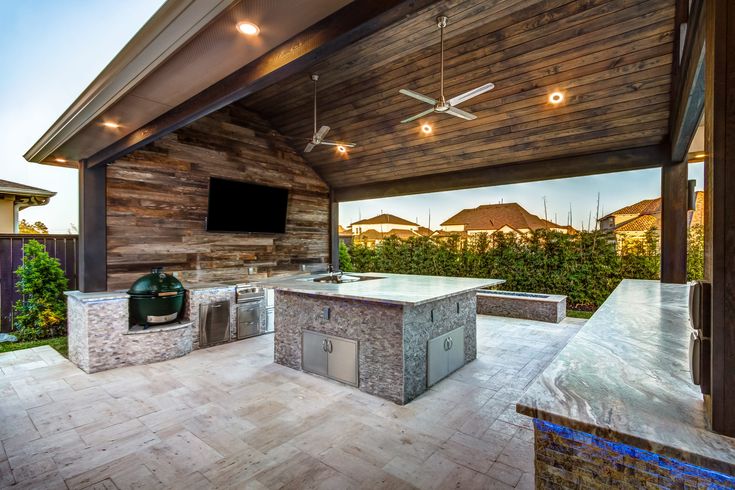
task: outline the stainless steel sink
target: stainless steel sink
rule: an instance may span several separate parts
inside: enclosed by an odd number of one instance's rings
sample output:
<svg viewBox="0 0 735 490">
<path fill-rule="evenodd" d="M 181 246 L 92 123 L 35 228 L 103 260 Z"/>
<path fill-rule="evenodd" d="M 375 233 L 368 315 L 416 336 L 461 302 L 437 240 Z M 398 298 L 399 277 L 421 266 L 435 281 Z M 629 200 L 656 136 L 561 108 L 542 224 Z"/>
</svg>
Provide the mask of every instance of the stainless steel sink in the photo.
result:
<svg viewBox="0 0 735 490">
<path fill-rule="evenodd" d="M 381 279 L 381 277 L 366 276 L 362 276 L 342 274 L 343 275 L 335 274 L 328 275 L 322 276 L 312 279 L 313 282 L 326 283 L 332 283 L 337 284 L 357 282 L 361 281 L 377 279 Z"/>
</svg>

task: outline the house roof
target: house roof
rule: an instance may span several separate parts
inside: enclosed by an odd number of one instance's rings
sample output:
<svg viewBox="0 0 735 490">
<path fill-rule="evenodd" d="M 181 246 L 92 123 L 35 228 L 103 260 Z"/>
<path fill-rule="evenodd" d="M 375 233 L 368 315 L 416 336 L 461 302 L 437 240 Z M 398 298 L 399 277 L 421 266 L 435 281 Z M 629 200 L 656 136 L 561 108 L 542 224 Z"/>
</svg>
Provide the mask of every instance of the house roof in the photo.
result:
<svg viewBox="0 0 735 490">
<path fill-rule="evenodd" d="M 351 226 L 357 225 L 376 224 L 394 224 L 414 226 L 420 226 L 416 223 L 412 222 L 391 214 L 384 213 L 373 217 L 358 221 L 351 224 Z"/>
<path fill-rule="evenodd" d="M 614 230 L 616 233 L 629 232 L 644 232 L 649 230 L 652 228 L 661 229 L 660 219 L 660 215 L 645 214 L 627 221 L 617 226 Z"/>
<path fill-rule="evenodd" d="M 517 203 L 499 204 L 483 205 L 473 209 L 465 209 L 461 211 L 442 223 L 441 226 L 464 225 L 466 230 L 498 230 L 504 226 L 508 226 L 517 230 L 525 229 L 534 230 L 546 228 L 564 228 L 530 213 Z"/>
<path fill-rule="evenodd" d="M 6 194 L 19 196 L 38 197 L 51 197 L 57 194 L 54 192 L 39 188 L 5 180 L 0 180 L 0 194 Z"/>
<path fill-rule="evenodd" d="M 608 214 L 601 218 L 601 220 L 616 215 L 647 215 L 661 213 L 661 198 L 646 199 L 622 208 Z"/>
</svg>

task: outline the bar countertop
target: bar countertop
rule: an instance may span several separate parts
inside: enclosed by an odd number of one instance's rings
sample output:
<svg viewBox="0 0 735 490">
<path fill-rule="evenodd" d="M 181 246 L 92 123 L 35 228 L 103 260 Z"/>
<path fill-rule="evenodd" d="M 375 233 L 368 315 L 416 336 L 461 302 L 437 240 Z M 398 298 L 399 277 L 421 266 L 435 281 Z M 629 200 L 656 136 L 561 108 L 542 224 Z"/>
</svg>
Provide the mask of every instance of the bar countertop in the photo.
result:
<svg viewBox="0 0 735 490">
<path fill-rule="evenodd" d="M 346 273 L 345 275 L 371 277 L 375 279 L 339 284 L 314 282 L 313 278 L 325 275 L 304 275 L 257 281 L 260 286 L 311 295 L 334 297 L 403 305 L 418 305 L 476 289 L 502 284 L 504 280 L 494 279 L 460 278 L 454 277 L 375 273 Z"/>
<path fill-rule="evenodd" d="M 726 474 L 735 475 L 735 439 L 717 434 L 707 429 L 703 398 L 699 388 L 691 382 L 688 361 L 688 344 L 691 330 L 688 319 L 688 285 L 662 284 L 658 281 L 624 280 L 581 330 L 558 355 L 532 385 L 516 406 L 519 413 L 649 451 Z"/>
</svg>

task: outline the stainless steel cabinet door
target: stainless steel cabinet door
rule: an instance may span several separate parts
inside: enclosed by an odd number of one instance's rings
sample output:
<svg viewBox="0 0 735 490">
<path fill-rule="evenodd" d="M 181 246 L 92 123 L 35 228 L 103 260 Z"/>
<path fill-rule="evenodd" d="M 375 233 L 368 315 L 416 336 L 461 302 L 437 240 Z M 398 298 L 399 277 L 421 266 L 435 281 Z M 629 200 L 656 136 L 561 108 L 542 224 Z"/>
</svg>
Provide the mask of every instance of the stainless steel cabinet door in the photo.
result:
<svg viewBox="0 0 735 490">
<path fill-rule="evenodd" d="M 358 350 L 356 341 L 330 336 L 327 339 L 327 348 L 329 353 L 328 360 L 328 376 L 334 379 L 354 386 L 358 386 Z"/>
<path fill-rule="evenodd" d="M 200 345 L 203 347 L 230 341 L 229 317 L 230 307 L 230 302 L 225 300 L 207 304 L 201 304 L 199 308 Z"/>
<path fill-rule="evenodd" d="M 428 341 L 427 348 L 427 386 L 430 387 L 439 381 L 464 365 L 464 328 L 460 327 L 447 333 L 434 338 Z"/>
<path fill-rule="evenodd" d="M 237 333 L 238 339 L 242 339 L 256 335 L 261 334 L 261 324 L 263 321 L 262 314 L 262 301 L 253 301 L 255 302 L 244 303 L 238 306 L 237 313 L 237 318 L 238 324 Z"/>
<path fill-rule="evenodd" d="M 302 337 L 302 370 L 328 377 L 328 364 L 327 339 L 326 335 L 304 330 Z"/>
</svg>

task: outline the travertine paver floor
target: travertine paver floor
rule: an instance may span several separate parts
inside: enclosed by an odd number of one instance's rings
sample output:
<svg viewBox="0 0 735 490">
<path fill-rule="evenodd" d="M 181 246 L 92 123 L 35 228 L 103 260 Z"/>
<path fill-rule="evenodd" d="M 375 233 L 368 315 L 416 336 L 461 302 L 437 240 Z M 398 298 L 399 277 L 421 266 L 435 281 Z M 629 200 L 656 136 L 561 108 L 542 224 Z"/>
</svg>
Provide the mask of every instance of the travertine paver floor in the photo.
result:
<svg viewBox="0 0 735 490">
<path fill-rule="evenodd" d="M 173 488 L 177 489 L 222 488 L 533 488 L 532 435 L 530 420 L 515 413 L 514 403 L 529 383 L 578 330 L 583 322 L 569 319 L 560 325 L 482 316 L 478 318 L 478 358 L 404 408 L 346 386 L 274 364 L 272 336 L 264 336 L 195 352 L 183 358 L 147 366 L 117 369 L 88 376 L 49 347 L 0 354 L 0 486 L 19 488 Z"/>
</svg>

